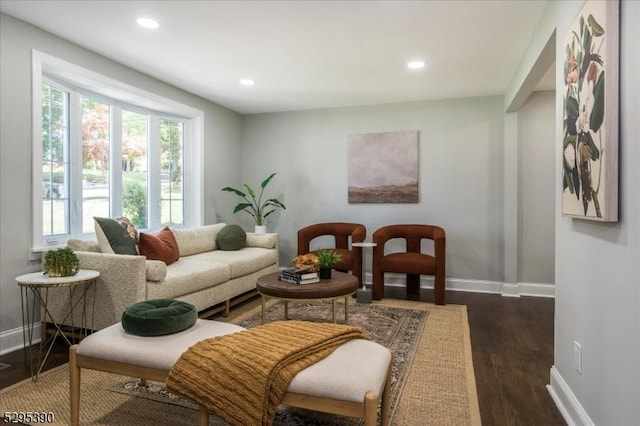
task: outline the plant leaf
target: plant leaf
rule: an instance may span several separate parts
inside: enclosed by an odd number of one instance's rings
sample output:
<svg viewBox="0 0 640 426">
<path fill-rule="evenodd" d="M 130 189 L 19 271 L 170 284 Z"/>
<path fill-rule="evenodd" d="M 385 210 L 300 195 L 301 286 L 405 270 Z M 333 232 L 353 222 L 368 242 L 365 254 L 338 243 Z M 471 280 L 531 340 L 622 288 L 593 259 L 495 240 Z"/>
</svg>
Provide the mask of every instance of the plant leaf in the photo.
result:
<svg viewBox="0 0 640 426">
<path fill-rule="evenodd" d="M 245 193 L 236 189 L 230 187 L 226 187 L 221 189 L 224 191 L 233 192 L 237 195 L 243 197 L 247 196 L 246 195 Z"/>
<path fill-rule="evenodd" d="M 234 214 L 240 211 L 245 210 L 252 207 L 250 203 L 240 203 L 234 207 Z M 250 213 L 251 213 L 248 209 L 247 211 Z"/>
<path fill-rule="evenodd" d="M 264 189 L 275 175 L 277 174 L 274 172 L 261 183 L 261 188 Z"/>
<path fill-rule="evenodd" d="M 605 111 L 605 84 L 604 71 L 600 73 L 600 74 L 596 83 L 594 87 L 593 93 L 594 97 L 594 105 L 590 117 L 590 127 L 594 132 L 598 132 L 601 127 L 603 123 Z"/>
<path fill-rule="evenodd" d="M 598 23 L 593 16 L 591 13 L 588 17 L 588 24 L 591 29 L 593 34 L 595 37 L 599 37 L 605 34 L 605 30 Z"/>
<path fill-rule="evenodd" d="M 267 205 L 276 206 L 283 209 L 286 209 L 285 205 L 278 200 L 276 199 L 268 199 L 265 203 L 264 205 L 266 206 Z"/>
<path fill-rule="evenodd" d="M 585 132 L 580 135 L 578 139 L 578 150 L 580 151 L 580 155 L 583 160 L 588 159 L 593 161 L 598 160 L 600 156 L 600 152 L 594 142 L 590 132 Z"/>
<path fill-rule="evenodd" d="M 249 185 L 245 184 L 244 185 L 244 186 L 247 190 L 250 196 L 255 198 L 255 192 Z"/>
<path fill-rule="evenodd" d="M 576 138 L 576 136 L 575 135 L 567 134 L 563 142 L 563 148 L 565 148 L 570 144 L 572 143 L 575 144 Z"/>
<path fill-rule="evenodd" d="M 578 117 L 579 113 L 579 105 L 577 100 L 574 96 L 569 96 L 567 100 L 566 109 L 567 123 L 568 133 L 574 135 L 577 133 L 575 126 L 575 122 Z"/>
<path fill-rule="evenodd" d="M 592 38 L 591 33 L 588 28 L 585 28 L 585 31 L 583 37 L 584 37 L 582 41 L 582 46 L 585 51 L 589 51 L 590 50 L 591 42 Z"/>
<path fill-rule="evenodd" d="M 579 200 L 580 198 L 580 187 L 581 185 L 579 175 L 576 166 L 571 172 L 571 178 L 573 185 L 573 191 L 571 191 L 575 193 L 577 199 Z"/>
</svg>

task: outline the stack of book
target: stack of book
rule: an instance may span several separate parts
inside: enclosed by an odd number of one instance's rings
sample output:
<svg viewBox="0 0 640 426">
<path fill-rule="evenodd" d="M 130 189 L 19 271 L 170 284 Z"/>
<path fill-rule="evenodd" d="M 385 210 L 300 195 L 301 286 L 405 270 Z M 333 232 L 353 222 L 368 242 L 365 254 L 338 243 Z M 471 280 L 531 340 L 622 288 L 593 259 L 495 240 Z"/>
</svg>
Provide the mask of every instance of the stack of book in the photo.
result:
<svg viewBox="0 0 640 426">
<path fill-rule="evenodd" d="M 319 277 L 317 272 L 300 273 L 296 272 L 294 268 L 290 268 L 281 270 L 279 276 L 279 280 L 288 282 L 300 285 L 305 284 L 315 283 L 320 281 Z"/>
</svg>

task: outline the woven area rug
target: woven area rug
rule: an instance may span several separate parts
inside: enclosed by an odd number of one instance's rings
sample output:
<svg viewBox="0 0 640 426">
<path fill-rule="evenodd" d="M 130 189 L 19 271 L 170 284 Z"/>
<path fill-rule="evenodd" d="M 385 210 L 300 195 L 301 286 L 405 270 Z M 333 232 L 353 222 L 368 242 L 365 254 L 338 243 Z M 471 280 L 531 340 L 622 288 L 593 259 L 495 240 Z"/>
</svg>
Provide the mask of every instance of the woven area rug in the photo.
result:
<svg viewBox="0 0 640 426">
<path fill-rule="evenodd" d="M 394 355 L 392 398 L 392 425 L 480 425 L 480 419 L 471 356 L 466 307 L 450 305 L 443 307 L 417 302 L 386 300 L 372 305 L 353 304 L 350 308 L 349 323 L 361 326 L 377 341 L 393 349 Z M 189 402 L 167 392 L 163 385 L 154 383 L 141 387 L 136 379 L 125 379 L 121 376 L 88 370 L 82 370 L 81 424 L 98 425 L 143 424 L 166 425 L 197 424 L 197 412 Z M 57 424 L 68 424 L 69 414 L 68 366 L 64 365 L 41 375 L 37 383 L 26 381 L 3 390 L 0 394 L 1 405 L 12 411 L 33 411 L 35 406 L 42 411 L 52 411 L 55 415 Z M 276 425 L 344 425 L 359 424 L 359 420 L 282 407 L 276 418 Z M 289 318 L 325 321 L 330 317 L 330 304 L 291 304 Z M 246 313 L 236 312 L 229 320 L 247 327 L 260 324 L 259 306 Z M 268 320 L 284 319 L 282 304 L 272 304 L 267 311 Z M 344 321 L 342 305 L 337 311 L 339 323 Z M 224 424 L 210 415 L 210 424 L 215 425 Z"/>
</svg>

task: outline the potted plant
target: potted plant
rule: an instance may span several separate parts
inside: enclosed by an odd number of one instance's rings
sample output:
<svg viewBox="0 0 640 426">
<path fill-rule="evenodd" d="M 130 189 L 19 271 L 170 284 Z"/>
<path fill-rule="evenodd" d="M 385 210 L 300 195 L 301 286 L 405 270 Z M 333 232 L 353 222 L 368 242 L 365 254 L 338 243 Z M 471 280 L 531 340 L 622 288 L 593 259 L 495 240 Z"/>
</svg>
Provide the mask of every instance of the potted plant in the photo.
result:
<svg viewBox="0 0 640 426">
<path fill-rule="evenodd" d="M 241 211 L 249 213 L 254 219 L 256 223 L 255 233 L 265 233 L 264 219 L 273 213 L 279 208 L 286 209 L 285 205 L 277 199 L 270 198 L 263 201 L 263 193 L 265 188 L 276 174 L 274 172 L 261 183 L 261 189 L 259 195 L 256 196 L 256 192 L 248 185 L 244 183 L 247 193 L 228 186 L 221 189 L 224 191 L 233 192 L 244 200 L 234 207 L 234 214 Z"/>
<path fill-rule="evenodd" d="M 331 271 L 334 266 L 341 261 L 342 257 L 340 254 L 333 250 L 324 248 L 316 251 L 316 254 L 318 258 L 319 272 L 319 277 L 322 279 L 327 279 L 331 278 Z"/>
<path fill-rule="evenodd" d="M 44 273 L 50 277 L 63 277 L 76 275 L 79 270 L 79 261 L 73 250 L 67 247 L 48 251 L 45 256 L 44 265 Z"/>
</svg>

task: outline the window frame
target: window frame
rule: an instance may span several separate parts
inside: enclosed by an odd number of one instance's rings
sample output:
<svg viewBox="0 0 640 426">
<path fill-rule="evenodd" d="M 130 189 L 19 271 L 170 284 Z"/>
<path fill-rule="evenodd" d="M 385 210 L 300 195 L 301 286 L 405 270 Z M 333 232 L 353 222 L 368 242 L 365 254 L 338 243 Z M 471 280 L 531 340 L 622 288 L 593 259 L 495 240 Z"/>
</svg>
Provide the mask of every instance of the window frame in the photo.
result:
<svg viewBox="0 0 640 426">
<path fill-rule="evenodd" d="M 203 161 L 204 141 L 203 134 L 204 112 L 192 107 L 130 85 L 33 49 L 32 54 L 32 117 L 32 243 L 31 251 L 35 253 L 66 244 L 69 238 L 94 239 L 96 234 L 82 234 L 81 230 L 75 233 L 71 224 L 67 235 L 43 236 L 42 175 L 42 84 L 50 84 L 69 93 L 69 142 L 70 146 L 69 171 L 69 220 L 80 215 L 76 212 L 81 201 L 74 192 L 72 179 L 77 179 L 74 163 L 82 159 L 80 114 L 77 110 L 82 96 L 109 104 L 112 108 L 128 110 L 150 115 L 149 140 L 158 135 L 151 131 L 151 122 L 155 120 L 158 125 L 162 119 L 183 122 L 183 132 L 183 227 L 201 226 L 203 218 Z M 121 194 L 114 194 L 118 181 L 111 183 L 110 195 L 111 215 L 121 214 Z M 149 229 L 158 229 L 161 224 L 149 215 Z M 112 120 L 111 140 L 117 138 L 113 131 L 122 132 Z M 150 181 L 148 191 L 158 191 L 157 199 L 159 203 L 159 188 L 153 189 Z M 152 169 L 151 162 L 148 171 L 150 176 L 159 170 Z M 155 155 L 155 149 L 148 155 Z M 155 205 L 152 210 L 160 207 Z"/>
</svg>

